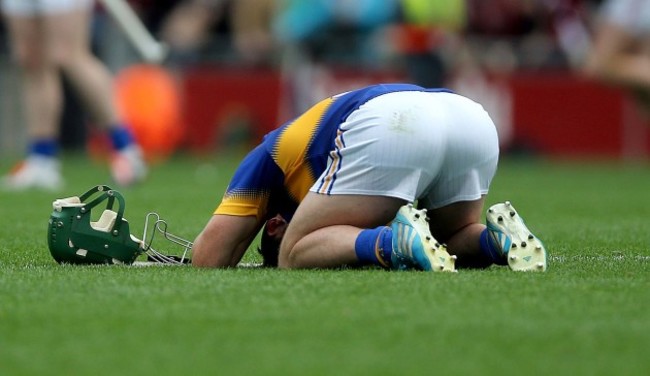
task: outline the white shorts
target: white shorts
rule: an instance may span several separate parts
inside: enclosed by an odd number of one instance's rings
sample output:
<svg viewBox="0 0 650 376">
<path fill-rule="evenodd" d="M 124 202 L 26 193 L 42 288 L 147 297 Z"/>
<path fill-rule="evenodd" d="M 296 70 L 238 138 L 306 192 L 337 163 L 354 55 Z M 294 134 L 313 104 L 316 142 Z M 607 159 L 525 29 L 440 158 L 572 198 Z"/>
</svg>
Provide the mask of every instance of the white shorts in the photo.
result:
<svg viewBox="0 0 650 376">
<path fill-rule="evenodd" d="M 27 17 L 43 15 L 50 15 L 68 12 L 73 10 L 84 9 L 88 8 L 92 5 L 94 0 L 0 0 L 1 2 L 2 10 L 5 14 L 13 16 L 20 16 Z"/>
<path fill-rule="evenodd" d="M 419 200 L 420 206 L 431 209 L 441 207 L 455 202 L 476 200 L 487 193 L 497 166 L 499 152 L 498 139 L 495 126 L 482 106 L 460 95 L 449 93 L 431 93 L 412 91 L 385 94 L 370 100 L 355 111 L 340 125 L 336 145 L 326 169 L 310 190 L 317 193 L 322 181 L 335 171 L 335 177 L 328 194 L 357 194 L 395 197 L 411 202 Z"/>
</svg>

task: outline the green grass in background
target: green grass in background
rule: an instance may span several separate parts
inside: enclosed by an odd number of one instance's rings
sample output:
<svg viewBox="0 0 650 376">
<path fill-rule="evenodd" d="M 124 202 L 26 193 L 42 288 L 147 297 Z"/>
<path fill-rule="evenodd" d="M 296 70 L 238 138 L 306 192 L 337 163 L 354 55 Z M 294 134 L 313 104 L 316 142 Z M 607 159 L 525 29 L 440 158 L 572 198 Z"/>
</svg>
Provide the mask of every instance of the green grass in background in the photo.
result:
<svg viewBox="0 0 650 376">
<path fill-rule="evenodd" d="M 46 242 L 46 228 L 53 198 L 79 194 L 94 185 L 107 182 L 107 167 L 71 155 L 65 160 L 66 190 L 57 193 L 31 192 L 0 193 L 0 375 L 173 375 L 196 374 L 237 375 L 416 375 L 562 374 L 567 375 L 646 375 L 650 370 L 650 275 L 650 165 L 635 164 L 562 162 L 504 159 L 496 176 L 487 202 L 511 200 L 534 232 L 544 240 L 551 255 L 547 274 L 514 273 L 502 268 L 446 274 L 373 270 L 289 271 L 251 269 L 198 270 L 187 267 L 58 266 L 50 257 Z M 178 157 L 153 169 L 147 184 L 121 190 L 127 201 L 126 215 L 136 236 L 141 234 L 146 212 L 159 211 L 173 233 L 191 239 L 201 230 L 220 198 L 237 161 L 236 155 L 199 159 Z M 245 262 L 260 261 L 255 252 L 248 252 Z M 0 164 L 4 171 L 10 166 L 3 160 Z"/>
</svg>

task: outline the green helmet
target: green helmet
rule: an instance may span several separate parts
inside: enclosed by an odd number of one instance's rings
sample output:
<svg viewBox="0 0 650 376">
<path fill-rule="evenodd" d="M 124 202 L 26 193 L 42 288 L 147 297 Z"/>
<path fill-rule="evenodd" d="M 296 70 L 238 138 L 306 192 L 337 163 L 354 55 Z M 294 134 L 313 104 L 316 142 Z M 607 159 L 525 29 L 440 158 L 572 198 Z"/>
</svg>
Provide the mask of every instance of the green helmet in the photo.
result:
<svg viewBox="0 0 650 376">
<path fill-rule="evenodd" d="M 122 195 L 118 192 L 105 185 L 99 185 L 92 188 L 80 196 L 76 196 L 54 200 L 53 205 L 53 211 L 49 219 L 48 232 L 48 246 L 51 254 L 57 262 L 75 264 L 132 264 L 138 256 L 144 252 L 143 242 L 132 236 L 129 229 L 129 224 L 123 216 L 125 208 L 125 201 Z M 97 221 L 91 221 L 91 213 L 93 209 L 103 203 L 107 204 Z M 116 199 L 118 204 L 117 210 L 113 209 Z"/>
</svg>

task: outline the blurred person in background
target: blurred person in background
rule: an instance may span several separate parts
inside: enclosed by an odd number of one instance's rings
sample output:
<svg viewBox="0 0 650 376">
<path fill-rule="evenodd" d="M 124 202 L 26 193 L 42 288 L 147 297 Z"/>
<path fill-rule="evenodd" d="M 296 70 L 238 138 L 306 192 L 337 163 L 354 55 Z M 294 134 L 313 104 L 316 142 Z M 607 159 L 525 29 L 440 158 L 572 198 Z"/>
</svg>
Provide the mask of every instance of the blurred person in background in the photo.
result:
<svg viewBox="0 0 650 376">
<path fill-rule="evenodd" d="M 271 31 L 271 27 L 279 0 L 180 0 L 173 8 L 161 23 L 160 30 L 161 38 L 171 47 L 171 58 L 169 63 L 175 68 L 183 69 L 204 59 L 206 50 L 212 49 L 223 60 L 231 60 L 247 66 L 269 65 L 275 55 L 275 42 Z"/>
<path fill-rule="evenodd" d="M 333 93 L 319 92 L 318 82 L 327 80 L 328 73 L 333 68 L 360 67 L 367 72 L 385 63 L 379 52 L 388 44 L 380 32 L 388 24 L 395 21 L 398 13 L 400 0 L 282 0 L 278 2 L 272 26 L 273 35 L 281 54 L 280 65 L 287 96 L 284 110 L 290 116 L 294 116 L 304 111 L 320 96 Z"/>
<path fill-rule="evenodd" d="M 558 34 L 564 32 L 559 25 L 560 20 L 564 25 L 573 25 L 574 14 L 576 10 L 575 0 L 496 0 L 488 2 L 480 0 L 467 0 L 468 22 L 466 33 L 475 57 L 486 70 L 495 73 L 508 74 L 518 69 L 535 70 L 553 68 L 566 68 L 567 58 L 558 41 Z"/>
<path fill-rule="evenodd" d="M 403 56 L 405 69 L 410 81 L 418 85 L 426 87 L 442 87 L 448 84 L 449 65 L 450 55 L 455 53 L 460 41 L 458 35 L 465 27 L 467 17 L 466 0 L 400 0 L 399 19 L 396 36 L 395 45 L 398 53 Z"/>
<path fill-rule="evenodd" d="M 236 0 L 231 14 L 233 33 L 233 45 L 241 62 L 247 65 L 270 65 L 276 57 L 276 53 L 275 49 L 276 45 L 275 39 L 272 33 L 272 26 L 276 13 L 279 0 Z"/>
<path fill-rule="evenodd" d="M 584 68 L 587 75 L 613 85 L 621 87 L 629 91 L 634 97 L 643 115 L 650 118 L 650 0 L 607 0 L 601 5 L 592 47 Z"/>
<path fill-rule="evenodd" d="M 212 29 L 227 15 L 227 0 L 182 0 L 177 2 L 160 23 L 160 35 L 162 40 L 170 46 L 170 56 L 169 63 L 180 68 L 200 61 L 202 49 L 213 39 Z"/>
<path fill-rule="evenodd" d="M 394 20 L 398 10 L 399 0 L 285 0 L 279 1 L 273 26 L 273 31 L 278 41 L 284 45 L 297 45 L 310 55 L 310 59 L 331 59 L 339 62 L 354 58 L 355 63 L 373 64 L 375 56 L 367 49 L 372 49 L 372 32 Z"/>
<path fill-rule="evenodd" d="M 64 74 L 85 105 L 96 124 L 107 130 L 114 152 L 111 159 L 111 174 L 117 184 L 124 186 L 138 182 L 146 176 L 146 168 L 140 148 L 136 143 L 130 130 L 120 120 L 118 110 L 113 102 L 112 76 L 106 67 L 91 53 L 89 28 L 94 4 L 93 0 L 0 0 L 10 38 L 13 59 L 20 69 L 21 86 L 24 103 L 25 120 L 29 142 L 27 157 L 2 179 L 2 185 L 5 189 L 20 190 L 32 188 L 59 189 L 63 183 L 59 158 L 59 127 L 63 101 L 62 85 L 60 74 Z"/>
</svg>

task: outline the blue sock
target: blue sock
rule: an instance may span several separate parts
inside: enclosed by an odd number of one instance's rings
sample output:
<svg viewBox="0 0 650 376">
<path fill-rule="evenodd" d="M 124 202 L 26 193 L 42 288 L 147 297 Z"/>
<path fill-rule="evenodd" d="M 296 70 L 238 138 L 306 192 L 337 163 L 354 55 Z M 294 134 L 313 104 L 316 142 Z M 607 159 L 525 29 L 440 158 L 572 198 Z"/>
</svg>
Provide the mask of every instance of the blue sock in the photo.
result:
<svg viewBox="0 0 650 376">
<path fill-rule="evenodd" d="M 364 229 L 358 236 L 355 243 L 355 252 L 361 264 L 371 264 L 381 266 L 385 268 L 389 268 L 391 263 L 392 245 L 392 228 L 385 226 L 381 226 L 374 229 Z"/>
<path fill-rule="evenodd" d="M 36 139 L 31 141 L 29 148 L 29 154 L 41 156 L 46 157 L 55 157 L 58 153 L 58 143 L 55 139 L 45 138 L 40 139 Z"/>
<path fill-rule="evenodd" d="M 483 254 L 487 256 L 494 264 L 501 265 L 507 265 L 507 260 L 506 256 L 501 254 L 498 246 L 494 244 L 490 237 L 489 233 L 487 228 L 482 231 L 480 238 L 480 248 Z"/>
<path fill-rule="evenodd" d="M 134 143 L 134 138 L 130 130 L 124 126 L 120 126 L 110 130 L 109 134 L 113 148 L 119 151 Z"/>
</svg>

